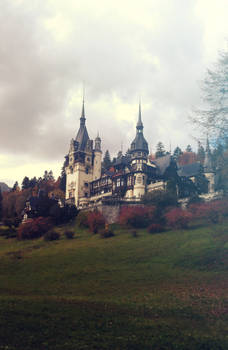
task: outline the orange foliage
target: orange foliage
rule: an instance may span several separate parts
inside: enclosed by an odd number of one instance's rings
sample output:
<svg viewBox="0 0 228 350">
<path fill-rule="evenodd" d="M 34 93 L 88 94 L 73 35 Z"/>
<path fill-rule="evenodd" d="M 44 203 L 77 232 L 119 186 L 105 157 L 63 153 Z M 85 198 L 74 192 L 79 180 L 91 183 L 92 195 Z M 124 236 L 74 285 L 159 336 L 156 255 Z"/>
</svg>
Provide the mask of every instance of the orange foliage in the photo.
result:
<svg viewBox="0 0 228 350">
<path fill-rule="evenodd" d="M 195 163 L 197 161 L 197 157 L 196 153 L 192 152 L 185 152 L 181 155 L 180 156 L 178 160 L 178 163 L 181 165 L 185 165 Z"/>
</svg>

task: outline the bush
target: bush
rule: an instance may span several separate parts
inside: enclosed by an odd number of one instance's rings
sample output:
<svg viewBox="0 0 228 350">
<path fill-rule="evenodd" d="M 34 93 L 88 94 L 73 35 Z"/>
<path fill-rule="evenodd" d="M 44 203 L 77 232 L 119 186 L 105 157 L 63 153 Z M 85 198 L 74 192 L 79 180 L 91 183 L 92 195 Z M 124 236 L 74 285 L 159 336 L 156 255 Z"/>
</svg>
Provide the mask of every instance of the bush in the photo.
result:
<svg viewBox="0 0 228 350">
<path fill-rule="evenodd" d="M 157 190 L 153 190 L 155 191 L 145 193 L 143 197 L 142 198 L 142 202 L 147 205 L 151 205 L 163 210 L 164 209 L 171 206 L 176 206 L 177 204 L 177 195 L 173 191 Z"/>
<path fill-rule="evenodd" d="M 98 211 L 93 211 L 88 214 L 88 218 L 87 218 L 90 231 L 94 233 L 94 234 L 98 233 L 99 230 L 104 229 L 105 225 L 105 219 L 103 215 Z"/>
<path fill-rule="evenodd" d="M 164 225 L 163 227 L 161 224 L 156 223 L 152 223 L 148 228 L 148 232 L 151 233 L 159 233 L 165 231 Z"/>
<path fill-rule="evenodd" d="M 76 223 L 77 223 L 79 227 L 84 228 L 88 228 L 89 226 L 88 219 L 88 215 L 92 212 L 86 211 L 87 212 L 83 211 L 80 211 L 78 215 L 77 214 Z"/>
<path fill-rule="evenodd" d="M 100 233 L 100 237 L 103 238 L 109 238 L 114 236 L 114 232 L 110 229 L 106 230 L 102 230 Z"/>
<path fill-rule="evenodd" d="M 76 234 L 72 231 L 65 231 L 64 234 L 67 239 L 73 239 L 74 238 L 74 234 Z"/>
<path fill-rule="evenodd" d="M 137 238 L 138 236 L 138 234 L 136 230 L 132 230 L 131 232 L 131 236 L 134 238 Z"/>
<path fill-rule="evenodd" d="M 45 233 L 44 238 L 45 241 L 48 241 L 59 240 L 60 236 L 60 234 L 58 232 L 54 231 L 47 231 L 49 232 Z"/>
<path fill-rule="evenodd" d="M 142 228 L 147 227 L 150 222 L 154 219 L 155 213 L 155 207 L 150 206 L 150 207 L 135 206 L 133 207 L 123 207 L 121 210 L 119 217 L 119 223 L 123 225 L 128 226 L 135 228 Z"/>
<path fill-rule="evenodd" d="M 50 218 L 46 218 L 40 217 L 35 219 L 31 219 L 25 223 L 21 223 L 19 227 L 18 226 L 17 235 L 18 239 L 31 239 L 38 238 L 44 235 L 53 226 L 52 222 Z"/>
<path fill-rule="evenodd" d="M 174 208 L 170 210 L 165 214 L 165 216 L 169 227 L 178 229 L 187 228 L 189 223 L 192 219 L 193 217 L 192 213 L 186 210 L 184 210 L 180 208 Z"/>
<path fill-rule="evenodd" d="M 222 218 L 228 215 L 228 203 L 226 199 L 222 200 L 219 200 L 213 201 L 206 203 L 192 204 L 189 208 L 195 219 L 204 219 L 212 223 L 217 223 L 222 220 Z"/>
</svg>

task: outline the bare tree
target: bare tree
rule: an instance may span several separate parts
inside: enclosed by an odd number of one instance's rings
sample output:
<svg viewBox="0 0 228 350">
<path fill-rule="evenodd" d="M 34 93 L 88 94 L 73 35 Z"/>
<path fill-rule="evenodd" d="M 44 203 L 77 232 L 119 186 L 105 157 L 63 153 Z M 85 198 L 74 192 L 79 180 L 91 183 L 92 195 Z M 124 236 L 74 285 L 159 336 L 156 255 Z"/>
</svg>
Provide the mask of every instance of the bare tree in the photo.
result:
<svg viewBox="0 0 228 350">
<path fill-rule="evenodd" d="M 193 113 L 190 117 L 191 121 L 206 134 L 209 134 L 209 137 L 215 139 L 223 139 L 227 138 L 228 134 L 228 50 L 219 53 L 218 61 L 214 65 L 213 69 L 208 69 L 205 78 L 202 83 L 202 94 L 203 108 L 195 109 Z"/>
</svg>

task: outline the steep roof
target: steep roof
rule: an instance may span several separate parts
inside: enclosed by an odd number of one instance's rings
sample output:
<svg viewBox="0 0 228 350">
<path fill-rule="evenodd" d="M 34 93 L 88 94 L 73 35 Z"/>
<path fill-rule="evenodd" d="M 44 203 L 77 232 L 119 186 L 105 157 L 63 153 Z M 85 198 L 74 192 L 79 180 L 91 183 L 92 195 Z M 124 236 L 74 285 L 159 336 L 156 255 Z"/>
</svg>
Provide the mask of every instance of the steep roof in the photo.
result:
<svg viewBox="0 0 228 350">
<path fill-rule="evenodd" d="M 78 143 L 78 150 L 84 151 L 86 147 L 87 142 L 89 139 L 88 133 L 87 130 L 85 123 L 86 118 L 85 117 L 84 98 L 83 100 L 82 111 L 80 121 L 80 127 L 76 136 L 75 142 L 76 140 Z"/>
<path fill-rule="evenodd" d="M 163 175 L 168 167 L 169 167 L 171 160 L 171 155 L 169 154 L 151 161 L 151 163 L 156 165 L 158 172 L 159 175 Z"/>
<path fill-rule="evenodd" d="M 136 128 L 136 136 L 132 143 L 131 144 L 131 151 L 145 151 L 148 155 L 149 151 L 148 148 L 148 144 L 144 137 L 143 132 L 143 125 L 141 117 L 141 104 L 139 104 L 139 109 L 138 120 Z"/>
<path fill-rule="evenodd" d="M 190 164 L 179 166 L 177 173 L 178 173 L 178 176 L 183 177 L 191 177 L 195 176 L 199 173 L 200 169 L 200 163 L 198 162 Z"/>
</svg>

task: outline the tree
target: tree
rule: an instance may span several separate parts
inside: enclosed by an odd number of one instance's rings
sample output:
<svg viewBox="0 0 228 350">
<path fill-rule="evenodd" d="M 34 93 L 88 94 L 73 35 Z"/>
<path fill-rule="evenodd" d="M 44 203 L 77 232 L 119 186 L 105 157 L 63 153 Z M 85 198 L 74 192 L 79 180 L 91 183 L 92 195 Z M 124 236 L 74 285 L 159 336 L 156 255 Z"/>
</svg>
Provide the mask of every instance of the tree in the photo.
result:
<svg viewBox="0 0 228 350">
<path fill-rule="evenodd" d="M 178 164 L 181 165 L 185 165 L 195 163 L 197 158 L 195 153 L 193 152 L 185 152 L 179 157 L 178 162 Z"/>
<path fill-rule="evenodd" d="M 66 192 L 66 175 L 65 168 L 67 164 L 67 159 L 65 156 L 65 160 L 64 162 L 61 170 L 60 181 L 60 186 L 59 184 L 60 189 L 64 192 Z"/>
<path fill-rule="evenodd" d="M 215 139 L 219 139 L 224 141 L 228 134 L 228 120 L 227 116 L 228 112 L 228 50 L 227 50 L 220 53 L 217 62 L 212 69 L 208 69 L 205 78 L 202 83 L 202 99 L 204 103 L 202 108 L 195 109 L 193 115 L 190 117 L 192 122 L 206 134 L 208 134 Z"/>
<path fill-rule="evenodd" d="M 188 144 L 186 148 L 186 152 L 192 152 L 192 148 L 191 145 Z"/>
<path fill-rule="evenodd" d="M 201 165 L 198 173 L 195 177 L 195 181 L 194 183 L 196 187 L 197 192 L 198 194 L 207 193 L 208 191 L 208 181 L 204 173 L 204 170 L 202 165 Z"/>
<path fill-rule="evenodd" d="M 165 149 L 165 148 L 162 142 L 158 142 L 157 146 L 156 147 L 156 152 L 155 154 L 156 158 L 162 157 L 166 154 Z"/>
<path fill-rule="evenodd" d="M 110 151 L 106 150 L 103 160 L 102 165 L 104 169 L 108 169 L 111 165 L 111 161 L 109 152 Z"/>
<path fill-rule="evenodd" d="M 197 158 L 197 159 L 202 165 L 204 162 L 205 156 L 205 152 L 204 148 L 200 142 L 198 142 Z"/>
<path fill-rule="evenodd" d="M 177 146 L 174 151 L 173 154 L 174 159 L 176 160 L 180 159 L 179 158 L 183 153 L 180 147 Z"/>
<path fill-rule="evenodd" d="M 11 192 L 14 192 L 18 190 L 18 182 L 16 181 L 13 186 Z"/>
<path fill-rule="evenodd" d="M 22 190 L 27 189 L 30 187 L 30 181 L 28 177 L 26 176 L 25 176 L 22 182 Z"/>
</svg>

